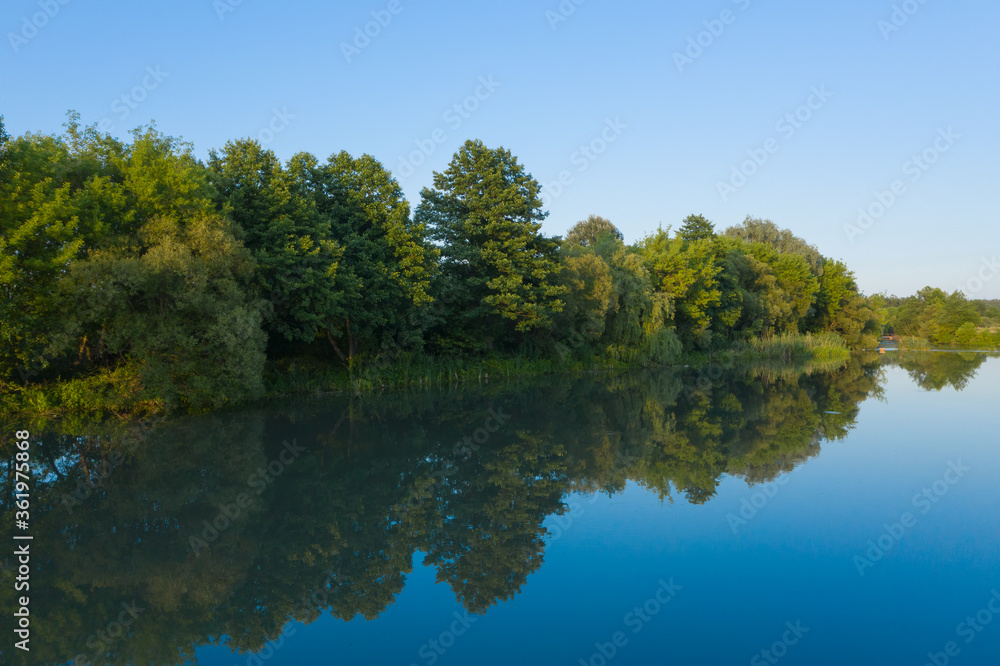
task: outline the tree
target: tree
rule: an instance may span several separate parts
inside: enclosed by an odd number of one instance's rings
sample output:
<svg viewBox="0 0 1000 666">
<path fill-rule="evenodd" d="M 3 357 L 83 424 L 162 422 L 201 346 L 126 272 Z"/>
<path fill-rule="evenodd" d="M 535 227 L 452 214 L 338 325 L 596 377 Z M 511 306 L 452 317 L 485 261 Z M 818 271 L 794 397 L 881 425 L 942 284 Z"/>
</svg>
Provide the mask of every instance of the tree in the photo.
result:
<svg viewBox="0 0 1000 666">
<path fill-rule="evenodd" d="M 595 254 L 583 254 L 566 258 L 563 265 L 563 284 L 566 289 L 564 310 L 558 315 L 558 333 L 568 333 L 572 338 L 569 343 L 574 346 L 584 343 L 592 343 L 600 339 L 604 332 L 608 313 L 612 308 L 617 306 L 611 269 L 601 257 Z"/>
<path fill-rule="evenodd" d="M 150 204 L 157 181 L 180 202 L 186 202 L 204 191 L 193 160 L 183 144 L 157 134 L 152 127 L 134 133 L 133 145 L 127 146 L 91 128 L 81 132 L 78 113 L 70 113 L 63 136 L 28 134 L 0 144 L 0 340 L 0 379 L 18 379 L 23 383 L 63 370 L 66 351 L 75 346 L 62 330 L 74 311 L 57 300 L 58 286 L 75 262 L 97 249 L 125 242 L 143 222 L 160 213 Z M 125 172 L 129 162 L 142 162 L 151 167 L 162 154 L 178 155 L 171 167 L 152 174 L 141 168 Z M 183 197 L 164 180 L 174 171 L 188 184 Z"/>
<path fill-rule="evenodd" d="M 379 161 L 368 154 L 356 159 L 344 151 L 331 157 L 319 173 L 316 194 L 320 211 L 331 219 L 332 232 L 344 251 L 340 266 L 344 291 L 343 320 L 334 322 L 334 336 L 346 341 L 347 357 L 353 357 L 364 348 L 374 353 L 391 346 L 419 347 L 421 331 L 409 326 L 413 313 L 431 302 L 430 287 L 436 268 L 437 251 L 426 243 L 427 229 L 423 224 L 411 221 L 409 206 L 398 183 Z"/>
<path fill-rule="evenodd" d="M 715 264 L 711 241 L 705 240 L 687 242 L 677 238 L 671 239 L 668 231 L 661 230 L 643 240 L 641 247 L 657 288 L 669 296 L 676 305 L 675 320 L 679 335 L 686 344 L 708 344 L 712 310 L 721 304 L 721 296 L 716 278 L 721 269 Z"/>
<path fill-rule="evenodd" d="M 440 244 L 442 279 L 438 292 L 451 304 L 447 316 L 448 338 L 462 347 L 491 347 L 499 340 L 522 339 L 527 332 L 549 329 L 554 314 L 562 310 L 564 289 L 559 285 L 558 242 L 541 234 L 541 221 L 545 217 L 539 196 L 540 186 L 508 150 L 487 148 L 482 142 L 469 140 L 461 147 L 443 173 L 434 173 L 434 188 L 421 191 L 422 201 L 416 212 L 416 221 L 430 230 L 431 238 Z"/>
<path fill-rule="evenodd" d="M 914 296 L 904 299 L 889 299 L 898 304 L 887 309 L 887 322 L 894 330 L 904 335 L 926 339 L 937 344 L 954 344 L 956 332 L 967 323 L 977 327 L 982 320 L 982 315 L 974 302 L 970 302 L 961 291 L 949 295 L 937 288 L 925 287 Z"/>
<path fill-rule="evenodd" d="M 323 335 L 343 317 L 343 291 L 338 283 L 338 271 L 344 248 L 331 237 L 331 222 L 320 214 L 310 191 L 301 188 L 316 160 L 307 154 L 293 157 L 294 175 L 285 170 L 273 152 L 262 148 L 255 139 L 229 141 L 221 151 L 210 153 L 209 167 L 217 192 L 217 209 L 235 221 L 245 233 L 245 243 L 256 259 L 260 288 L 270 306 L 266 329 L 273 335 L 289 341 L 310 342 Z"/>
<path fill-rule="evenodd" d="M 86 239 L 80 229 L 78 190 L 70 181 L 72 160 L 65 142 L 57 138 L 37 135 L 27 135 L 2 144 L 3 180 L 0 189 L 0 350 L 2 379 L 16 379 L 18 367 L 24 375 L 48 366 L 52 359 L 48 338 L 57 321 L 58 310 L 51 301 L 57 282 L 73 262 L 83 255 Z"/>
<path fill-rule="evenodd" d="M 819 287 L 809 325 L 810 330 L 835 331 L 843 337 L 849 346 L 870 348 L 874 346 L 877 337 L 881 332 L 880 315 L 867 299 L 859 292 L 854 275 L 842 262 L 828 259 L 824 263 L 824 269 L 819 281 Z"/>
<path fill-rule="evenodd" d="M 73 331 L 87 343 L 86 331 L 100 330 L 98 338 L 103 355 L 124 357 L 129 365 L 136 366 L 140 388 L 137 398 L 162 403 L 171 408 L 198 410 L 255 399 L 262 394 L 265 336 L 262 330 L 262 303 L 248 294 L 255 268 L 251 254 L 236 240 L 227 221 L 215 215 L 204 215 L 184 220 L 161 218 L 146 225 L 141 232 L 141 245 L 134 250 L 98 252 L 84 262 L 77 262 L 62 287 L 76 314 L 77 328 Z"/>
<path fill-rule="evenodd" d="M 798 255 L 806 259 L 812 271 L 817 275 L 821 273 L 823 265 L 823 257 L 816 248 L 786 229 L 781 229 L 771 221 L 748 216 L 741 225 L 732 227 L 725 230 L 725 235 L 736 238 L 740 238 L 748 243 L 761 243 L 770 246 L 778 251 Z"/>
<path fill-rule="evenodd" d="M 602 235 L 607 234 L 611 237 L 620 241 L 624 240 L 623 234 L 615 225 L 605 218 L 595 215 L 590 215 L 587 219 L 576 223 L 568 232 L 564 240 L 564 245 L 577 245 L 583 247 L 590 247 L 596 244 Z"/>
<path fill-rule="evenodd" d="M 108 369 L 125 368 L 136 378 L 135 399 L 195 410 L 240 402 L 261 395 L 265 337 L 261 327 L 263 305 L 252 292 L 256 266 L 230 221 L 216 213 L 205 171 L 193 158 L 190 146 L 163 135 L 151 127 L 134 131 L 132 143 L 112 161 L 119 181 L 110 187 L 106 197 L 118 203 L 135 230 L 98 245 L 91 240 L 86 255 L 69 265 L 59 281 L 56 300 L 65 313 L 58 328 L 77 342 L 68 348 L 77 352 L 78 361 Z M 94 191 L 105 180 L 95 175 L 82 191 Z"/>
<path fill-rule="evenodd" d="M 766 271 L 774 280 L 764 279 L 766 296 L 765 301 L 766 323 L 764 334 L 775 333 L 797 333 L 802 331 L 806 317 L 809 313 L 819 286 L 818 280 L 810 269 L 808 261 L 801 255 L 782 252 L 767 244 L 761 243 L 751 243 L 747 247 L 752 256 L 767 267 Z"/>
<path fill-rule="evenodd" d="M 690 215 L 684 220 L 682 225 L 678 232 L 678 236 L 683 240 L 688 241 L 707 240 L 715 237 L 714 225 L 703 216 L 699 215 Z"/>
</svg>

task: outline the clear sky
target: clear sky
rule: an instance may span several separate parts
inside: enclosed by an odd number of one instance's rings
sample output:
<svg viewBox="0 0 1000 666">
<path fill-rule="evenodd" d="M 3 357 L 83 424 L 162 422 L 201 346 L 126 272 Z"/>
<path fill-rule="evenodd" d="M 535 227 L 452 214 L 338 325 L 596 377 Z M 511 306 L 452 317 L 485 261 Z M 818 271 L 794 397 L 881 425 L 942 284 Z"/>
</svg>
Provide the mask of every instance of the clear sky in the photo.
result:
<svg viewBox="0 0 1000 666">
<path fill-rule="evenodd" d="M 177 0 L 168 3 L 70 0 L 6 0 L 0 10 L 0 110 L 11 134 L 60 131 L 67 109 L 78 110 L 85 124 L 101 122 L 116 136 L 154 119 L 162 131 L 192 141 L 200 158 L 234 137 L 257 136 L 284 159 L 303 149 L 323 158 L 336 151 L 373 154 L 397 175 L 412 205 L 465 139 L 509 148 L 545 187 L 548 234 L 559 234 L 592 212 L 611 218 L 633 242 L 662 224 L 676 227 L 687 214 L 702 213 L 722 229 L 750 215 L 771 219 L 851 266 L 864 291 L 909 294 L 928 284 L 982 298 L 1000 298 L 1000 233 L 997 214 L 1000 80 L 1000 4 L 978 0 L 905 0 L 844 0 L 820 3 L 785 0 L 703 0 L 667 3 L 649 0 L 509 0 L 502 2 L 382 0 L 347 2 L 232 0 Z"/>
</svg>

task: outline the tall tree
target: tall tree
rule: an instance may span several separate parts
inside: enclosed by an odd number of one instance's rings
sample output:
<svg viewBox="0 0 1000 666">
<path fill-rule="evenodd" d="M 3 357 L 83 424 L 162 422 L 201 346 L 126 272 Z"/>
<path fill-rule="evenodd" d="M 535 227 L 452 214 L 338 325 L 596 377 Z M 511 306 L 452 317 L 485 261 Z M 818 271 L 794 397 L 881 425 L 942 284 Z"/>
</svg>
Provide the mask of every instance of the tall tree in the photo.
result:
<svg viewBox="0 0 1000 666">
<path fill-rule="evenodd" d="M 706 217 L 700 215 L 690 215 L 684 219 L 681 227 L 678 232 L 678 236 L 683 240 L 688 241 L 707 240 L 715 237 L 715 229 L 713 224 Z"/>
<path fill-rule="evenodd" d="M 211 153 L 209 163 L 213 181 L 218 191 L 218 208 L 245 231 L 245 243 L 256 259 L 261 290 L 271 306 L 266 328 L 271 334 L 290 341 L 309 342 L 324 334 L 343 317 L 343 293 L 338 284 L 338 269 L 344 249 L 332 238 L 330 221 L 320 214 L 311 193 L 294 188 L 293 178 L 272 151 L 263 149 L 256 140 L 244 139 L 227 143 L 221 151 Z M 311 163 L 315 167 L 315 158 L 303 155 L 293 159 L 298 179 Z"/>
<path fill-rule="evenodd" d="M 430 229 L 431 237 L 441 245 L 442 284 L 439 290 L 451 304 L 448 314 L 448 329 L 460 331 L 459 347 L 493 346 L 502 340 L 550 327 L 553 314 L 561 311 L 563 287 L 559 285 L 558 242 L 541 234 L 541 222 L 545 217 L 539 196 L 540 186 L 508 150 L 487 148 L 482 142 L 469 140 L 459 149 L 444 172 L 434 174 L 434 188 L 422 190 L 422 202 L 416 212 L 416 221 Z"/>
<path fill-rule="evenodd" d="M 333 234 L 344 249 L 341 270 L 344 287 L 344 303 L 342 320 L 334 322 L 334 336 L 344 342 L 335 346 L 348 358 L 364 351 L 373 354 L 387 348 L 416 348 L 420 343 L 420 331 L 408 325 L 414 311 L 431 303 L 430 286 L 436 267 L 437 250 L 426 243 L 427 230 L 423 224 L 411 221 L 409 206 L 398 183 L 379 161 L 368 154 L 356 159 L 344 151 L 332 156 L 320 171 L 316 194 L 320 211 L 331 219 Z"/>
</svg>

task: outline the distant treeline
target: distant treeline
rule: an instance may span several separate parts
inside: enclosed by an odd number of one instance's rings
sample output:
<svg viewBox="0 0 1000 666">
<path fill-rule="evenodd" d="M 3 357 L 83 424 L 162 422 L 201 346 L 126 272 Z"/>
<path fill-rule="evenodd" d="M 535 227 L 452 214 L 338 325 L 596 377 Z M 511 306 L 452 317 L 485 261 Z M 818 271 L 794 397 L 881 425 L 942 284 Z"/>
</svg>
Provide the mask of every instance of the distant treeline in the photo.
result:
<svg viewBox="0 0 1000 666">
<path fill-rule="evenodd" d="M 901 336 L 913 346 L 945 345 L 966 348 L 978 348 L 995 349 L 1000 348 L 1000 301 L 970 300 L 960 291 L 948 294 L 939 289 L 926 287 L 913 296 L 904 298 L 893 296 L 885 298 L 886 309 L 887 331 Z"/>
<path fill-rule="evenodd" d="M 340 152 L 323 162 L 304 152 L 284 163 L 254 140 L 232 140 L 202 163 L 188 145 L 148 127 L 135 130 L 127 142 L 82 126 L 71 113 L 64 134 L 7 137 L 0 124 L 0 380 L 9 395 L 38 385 L 60 387 L 55 394 L 32 393 L 32 409 L 207 409 L 263 396 L 265 373 L 294 358 L 341 368 L 343 373 L 390 367 L 404 359 L 544 359 L 619 366 L 676 362 L 684 353 L 711 353 L 781 336 L 837 334 L 851 347 L 872 347 L 883 328 L 882 298 L 862 295 L 849 268 L 767 220 L 750 219 L 719 234 L 702 215 L 689 216 L 675 233 L 662 228 L 632 245 L 613 224 L 597 215 L 577 224 L 562 238 L 543 235 L 540 185 L 509 151 L 468 140 L 411 211 L 398 183 L 377 159 Z"/>
</svg>

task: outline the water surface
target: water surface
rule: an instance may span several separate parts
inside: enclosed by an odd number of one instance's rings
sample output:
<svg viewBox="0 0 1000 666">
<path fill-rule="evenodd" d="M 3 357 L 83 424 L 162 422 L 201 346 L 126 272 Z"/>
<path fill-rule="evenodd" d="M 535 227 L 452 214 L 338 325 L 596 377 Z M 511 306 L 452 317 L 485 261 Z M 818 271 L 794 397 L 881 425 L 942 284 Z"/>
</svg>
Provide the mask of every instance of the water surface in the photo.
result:
<svg viewBox="0 0 1000 666">
<path fill-rule="evenodd" d="M 858 358 L 834 373 L 711 368 L 539 380 L 512 385 L 463 386 L 419 393 L 303 401 L 234 413 L 177 420 L 152 428 L 82 422 L 39 423 L 33 443 L 33 652 L 29 661 L 0 647 L 9 663 L 302 664 L 925 664 L 935 659 L 970 665 L 1000 663 L 1000 494 L 1000 359 L 977 354 L 906 354 L 889 358 Z M 4 496 L 4 534 L 11 530 L 8 491 Z M 14 604 L 11 583 L 0 592 L 6 609 Z"/>
</svg>

